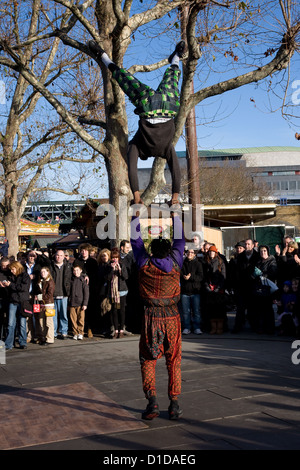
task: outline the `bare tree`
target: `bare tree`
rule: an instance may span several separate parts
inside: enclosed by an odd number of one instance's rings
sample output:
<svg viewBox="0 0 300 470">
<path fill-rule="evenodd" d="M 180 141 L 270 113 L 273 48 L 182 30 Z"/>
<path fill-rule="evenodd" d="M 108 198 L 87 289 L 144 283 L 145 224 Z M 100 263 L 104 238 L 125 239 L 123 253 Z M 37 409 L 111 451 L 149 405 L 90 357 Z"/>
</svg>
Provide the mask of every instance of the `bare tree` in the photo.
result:
<svg viewBox="0 0 300 470">
<path fill-rule="evenodd" d="M 78 80 L 83 73 L 81 69 L 87 61 L 87 56 L 70 49 L 72 53 L 59 57 L 61 42 L 59 38 L 37 42 L 31 40 L 46 26 L 43 18 L 47 17 L 46 5 L 38 1 L 31 2 L 1 2 L 2 40 L 2 53 L 0 57 L 0 65 L 6 87 L 6 104 L 2 104 L 2 111 L 0 119 L 1 129 L 0 180 L 1 184 L 0 197 L 0 216 L 5 228 L 5 234 L 10 244 L 10 254 L 16 255 L 18 248 L 18 234 L 20 227 L 20 220 L 30 196 L 39 192 L 54 191 L 70 195 L 79 194 L 81 184 L 85 177 L 83 173 L 70 176 L 64 166 L 64 162 L 94 162 L 96 157 L 90 149 L 84 150 L 82 142 L 44 99 L 19 72 L 15 63 L 10 62 L 5 50 L 13 45 L 20 54 L 19 58 L 23 64 L 37 76 L 45 88 L 55 87 L 56 93 L 62 95 L 71 112 L 77 115 L 83 104 L 85 108 L 91 101 L 89 88 L 84 101 L 84 87 L 76 91 L 81 97 L 79 108 L 74 87 L 74 74 L 77 82 L 84 83 L 88 82 Z M 61 25 L 72 15 L 67 10 L 60 20 Z M 92 67 L 93 83 L 95 80 L 95 69 Z"/>
<path fill-rule="evenodd" d="M 256 169 L 247 167 L 241 164 L 232 164 L 231 160 L 227 160 L 213 164 L 208 162 L 205 157 L 199 158 L 198 171 L 196 178 L 200 188 L 201 196 L 201 202 L 204 204 L 221 205 L 232 204 L 242 204 L 261 203 L 269 201 L 272 193 L 266 184 L 258 177 Z M 190 182 L 187 172 L 183 172 L 182 185 L 183 194 L 184 196 L 188 193 L 188 189 Z"/>
<path fill-rule="evenodd" d="M 181 93 L 181 106 L 176 122 L 175 145 L 182 133 L 186 118 L 191 109 L 206 100 L 251 83 L 257 83 L 277 76 L 282 80 L 294 54 L 298 49 L 298 40 L 300 25 L 298 3 L 293 0 L 269 0 L 263 3 L 232 0 L 163 0 L 139 2 L 115 0 L 102 1 L 98 0 L 53 0 L 52 4 L 60 8 L 48 15 L 48 28 L 31 38 L 32 42 L 60 38 L 64 44 L 95 59 L 81 38 L 84 30 L 101 45 L 118 65 L 122 65 L 127 51 L 133 50 L 133 44 L 140 31 L 149 41 L 161 32 L 165 30 L 165 38 L 172 34 L 172 49 L 175 42 L 174 37 L 179 35 L 178 21 L 181 8 L 188 7 L 186 34 L 188 45 L 188 55 L 184 62 Z M 105 115 L 102 120 L 93 118 L 92 114 L 77 119 L 26 64 L 20 54 L 25 43 L 15 44 L 2 44 L 8 57 L 7 66 L 16 71 L 46 98 L 72 130 L 97 153 L 103 155 L 108 173 L 110 202 L 118 209 L 118 196 L 125 195 L 129 200 L 131 196 L 128 182 L 126 153 L 128 138 L 128 127 L 125 98 L 119 87 L 111 78 L 110 72 L 100 64 L 103 80 Z M 161 186 L 164 161 L 157 159 L 149 185 L 143 198 L 147 204 L 151 202 Z M 151 64 L 132 64 L 129 70 L 134 73 L 154 71 L 167 64 L 167 59 L 161 59 Z M 103 130 L 103 140 L 99 141 L 89 132 L 84 123 L 99 125 Z M 70 16 L 62 25 L 58 25 L 58 19 L 69 12 Z M 191 83 L 195 80 L 195 91 L 191 93 Z M 226 71 L 227 77 L 220 81 L 220 75 Z M 204 82 L 209 76 L 209 84 Z"/>
</svg>

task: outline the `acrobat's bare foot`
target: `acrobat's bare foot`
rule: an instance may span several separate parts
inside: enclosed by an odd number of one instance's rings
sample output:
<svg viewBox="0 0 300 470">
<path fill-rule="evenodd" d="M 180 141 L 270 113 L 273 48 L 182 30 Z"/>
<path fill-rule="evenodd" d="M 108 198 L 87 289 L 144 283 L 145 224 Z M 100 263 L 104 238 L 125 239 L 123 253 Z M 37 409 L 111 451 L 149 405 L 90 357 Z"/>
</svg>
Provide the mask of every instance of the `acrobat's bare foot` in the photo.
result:
<svg viewBox="0 0 300 470">
<path fill-rule="evenodd" d="M 296 139 L 299 140 L 300 140 L 300 134 L 298 133 L 296 133 L 295 136 Z"/>
</svg>

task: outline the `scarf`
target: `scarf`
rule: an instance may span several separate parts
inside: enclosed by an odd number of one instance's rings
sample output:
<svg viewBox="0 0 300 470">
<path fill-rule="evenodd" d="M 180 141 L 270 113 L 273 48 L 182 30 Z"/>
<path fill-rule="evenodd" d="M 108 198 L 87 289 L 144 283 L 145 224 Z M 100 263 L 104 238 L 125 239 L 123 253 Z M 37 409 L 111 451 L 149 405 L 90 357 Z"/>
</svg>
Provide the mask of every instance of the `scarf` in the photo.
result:
<svg viewBox="0 0 300 470">
<path fill-rule="evenodd" d="M 111 295 L 112 303 L 120 304 L 120 298 L 118 286 L 118 276 L 115 274 L 114 273 L 111 282 Z"/>
</svg>

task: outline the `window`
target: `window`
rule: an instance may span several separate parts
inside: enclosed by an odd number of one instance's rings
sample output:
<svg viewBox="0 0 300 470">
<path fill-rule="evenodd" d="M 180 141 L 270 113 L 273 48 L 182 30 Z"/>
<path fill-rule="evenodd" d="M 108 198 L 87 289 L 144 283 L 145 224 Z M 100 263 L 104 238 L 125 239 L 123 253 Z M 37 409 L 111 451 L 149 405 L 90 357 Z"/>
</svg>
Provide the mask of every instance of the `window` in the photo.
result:
<svg viewBox="0 0 300 470">
<path fill-rule="evenodd" d="M 295 175 L 295 171 L 294 170 L 292 171 L 273 171 L 273 176 L 288 176 Z"/>
</svg>

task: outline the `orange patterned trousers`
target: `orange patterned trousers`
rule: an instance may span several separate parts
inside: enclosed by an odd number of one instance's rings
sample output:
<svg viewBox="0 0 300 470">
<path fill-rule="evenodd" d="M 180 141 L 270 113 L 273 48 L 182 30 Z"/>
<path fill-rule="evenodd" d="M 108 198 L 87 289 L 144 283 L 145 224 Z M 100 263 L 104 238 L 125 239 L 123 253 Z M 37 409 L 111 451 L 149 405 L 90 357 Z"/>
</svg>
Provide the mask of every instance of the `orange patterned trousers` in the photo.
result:
<svg viewBox="0 0 300 470">
<path fill-rule="evenodd" d="M 182 350 L 181 341 L 181 321 L 176 304 L 168 307 L 161 307 L 153 306 L 145 308 L 142 330 L 140 339 L 139 350 L 143 387 L 146 398 L 156 395 L 156 378 L 155 371 L 157 360 L 163 356 L 165 357 L 168 374 L 168 395 L 170 399 L 178 397 L 181 392 L 181 354 Z"/>
</svg>

